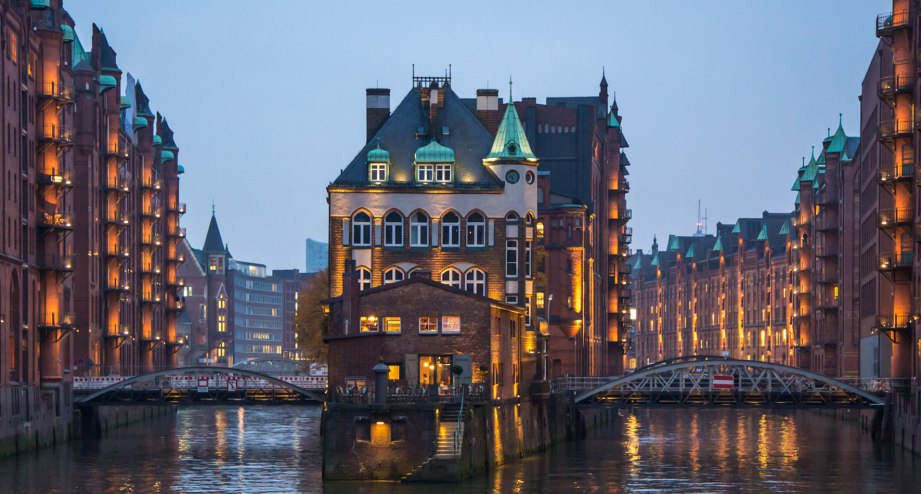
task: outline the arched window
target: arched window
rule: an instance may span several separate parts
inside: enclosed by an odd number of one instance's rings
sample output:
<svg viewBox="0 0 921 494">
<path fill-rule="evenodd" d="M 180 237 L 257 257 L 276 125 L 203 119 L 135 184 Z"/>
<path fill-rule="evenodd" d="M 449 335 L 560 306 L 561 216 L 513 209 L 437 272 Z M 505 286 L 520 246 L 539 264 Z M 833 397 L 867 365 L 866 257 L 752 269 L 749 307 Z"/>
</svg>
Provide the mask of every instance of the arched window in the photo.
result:
<svg viewBox="0 0 921 494">
<path fill-rule="evenodd" d="M 485 218 L 479 213 L 474 213 L 467 217 L 467 247 L 481 247 L 485 246 Z"/>
<path fill-rule="evenodd" d="M 459 247 L 460 243 L 459 235 L 460 237 L 460 220 L 458 216 L 451 211 L 443 216 L 441 223 L 441 243 L 442 247 Z"/>
<path fill-rule="evenodd" d="M 385 217 L 384 224 L 384 245 L 392 247 L 403 245 L 403 216 L 397 212 L 391 212 Z"/>
<path fill-rule="evenodd" d="M 404 271 L 399 268 L 395 267 L 391 267 L 384 271 L 383 276 L 383 284 L 387 284 L 405 280 L 405 275 Z"/>
<path fill-rule="evenodd" d="M 455 288 L 460 289 L 461 287 L 461 273 L 456 269 L 451 268 L 444 271 L 441 275 L 441 283 Z"/>
<path fill-rule="evenodd" d="M 412 215 L 410 223 L 410 243 L 411 247 L 424 247 L 428 246 L 429 240 L 429 219 L 423 212 L 418 212 Z"/>
<path fill-rule="evenodd" d="M 517 213 L 513 211 L 507 214 L 505 219 L 507 223 L 517 223 L 519 219 L 519 217 Z"/>
<path fill-rule="evenodd" d="M 478 295 L 485 296 L 486 294 L 486 273 L 478 268 L 471 268 L 465 272 L 465 290 Z"/>
<path fill-rule="evenodd" d="M 360 212 L 354 216 L 352 222 L 352 246 L 371 246 L 371 218 L 366 212 Z"/>
<path fill-rule="evenodd" d="M 528 225 L 532 225 L 534 220 L 534 218 L 533 214 L 529 212 L 526 216 L 525 219 L 525 224 Z"/>
<path fill-rule="evenodd" d="M 369 268 L 363 267 L 359 267 L 357 270 L 357 275 L 359 287 L 361 291 L 371 288 L 371 272 Z"/>
</svg>

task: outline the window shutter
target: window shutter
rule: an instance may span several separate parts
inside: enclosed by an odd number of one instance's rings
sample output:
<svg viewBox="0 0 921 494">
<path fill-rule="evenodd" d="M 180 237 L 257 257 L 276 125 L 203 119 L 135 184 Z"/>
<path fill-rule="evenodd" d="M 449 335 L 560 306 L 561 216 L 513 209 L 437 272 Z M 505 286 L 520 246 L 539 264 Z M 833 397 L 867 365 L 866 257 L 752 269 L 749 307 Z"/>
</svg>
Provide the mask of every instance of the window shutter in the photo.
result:
<svg viewBox="0 0 921 494">
<path fill-rule="evenodd" d="M 439 221 L 435 219 L 432 219 L 431 226 L 431 247 L 438 247 L 439 237 Z"/>
<path fill-rule="evenodd" d="M 408 385 L 413 386 L 418 386 L 419 380 L 418 371 L 419 369 L 418 354 L 405 354 L 404 373 Z"/>
<path fill-rule="evenodd" d="M 350 243 L 349 239 L 350 237 L 350 219 L 342 219 L 343 223 L 342 244 L 347 247 Z"/>
<path fill-rule="evenodd" d="M 495 225 L 494 220 L 489 220 L 488 223 L 488 246 L 492 247 L 493 245 L 494 247 L 494 241 Z"/>
</svg>

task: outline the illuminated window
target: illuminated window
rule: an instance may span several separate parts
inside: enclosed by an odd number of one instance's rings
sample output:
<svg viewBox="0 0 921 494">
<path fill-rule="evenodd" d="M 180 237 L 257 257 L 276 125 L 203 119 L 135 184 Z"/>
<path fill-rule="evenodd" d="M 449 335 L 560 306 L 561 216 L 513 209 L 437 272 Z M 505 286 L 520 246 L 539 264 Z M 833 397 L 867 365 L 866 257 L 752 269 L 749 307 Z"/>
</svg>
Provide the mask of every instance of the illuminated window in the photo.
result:
<svg viewBox="0 0 921 494">
<path fill-rule="evenodd" d="M 518 274 L 518 240 L 506 240 L 506 277 L 511 278 L 517 278 Z"/>
<path fill-rule="evenodd" d="M 544 308 L 544 292 L 537 292 L 536 295 L 536 307 L 542 309 Z"/>
<path fill-rule="evenodd" d="M 480 213 L 473 213 L 468 217 L 466 229 L 467 235 L 467 247 L 481 247 L 485 246 L 486 239 L 485 228 L 485 219 Z"/>
<path fill-rule="evenodd" d="M 192 286 L 187 286 L 183 287 L 182 293 L 184 297 L 189 297 L 193 296 L 193 291 Z"/>
<path fill-rule="evenodd" d="M 459 247 L 460 243 L 460 220 L 458 216 L 451 211 L 443 216 L 441 223 L 441 243 L 442 247 Z"/>
<path fill-rule="evenodd" d="M 225 309 L 226 307 L 226 301 L 223 295 L 219 296 L 217 305 L 219 309 Z"/>
<path fill-rule="evenodd" d="M 461 322 L 459 316 L 441 316 L 441 330 L 442 334 L 459 334 L 461 331 Z"/>
<path fill-rule="evenodd" d="M 486 294 L 486 273 L 478 268 L 470 268 L 465 274 L 465 290 L 478 295 L 485 296 Z"/>
<path fill-rule="evenodd" d="M 441 275 L 441 283 L 455 288 L 460 289 L 461 287 L 461 273 L 457 270 L 452 268 L 444 271 Z"/>
<path fill-rule="evenodd" d="M 429 219 L 423 212 L 417 212 L 412 217 L 410 223 L 410 247 L 426 247 L 429 243 Z"/>
<path fill-rule="evenodd" d="M 417 182 L 424 183 L 429 183 L 433 181 L 434 177 L 434 165 L 428 164 L 417 165 L 416 172 L 416 178 Z"/>
<path fill-rule="evenodd" d="M 371 218 L 366 212 L 360 212 L 354 216 L 352 224 L 352 244 L 355 246 L 371 246 Z"/>
<path fill-rule="evenodd" d="M 400 268 L 392 267 L 384 271 L 383 276 L 383 283 L 387 284 L 405 280 L 405 273 Z"/>
<path fill-rule="evenodd" d="M 18 38 L 16 34 L 11 31 L 8 34 L 8 39 L 9 57 L 14 64 L 18 64 Z"/>
<path fill-rule="evenodd" d="M 403 246 L 403 218 L 398 212 L 391 212 L 385 217 L 384 224 L 384 246 Z"/>
<path fill-rule="evenodd" d="M 372 182 L 385 182 L 387 179 L 387 172 L 388 172 L 386 163 L 369 163 L 369 180 Z"/>
<path fill-rule="evenodd" d="M 224 257 L 219 255 L 213 255 L 209 257 L 209 271 L 211 271 L 219 274 L 224 272 Z"/>
<path fill-rule="evenodd" d="M 369 269 L 364 267 L 357 268 L 357 276 L 359 284 L 359 289 L 363 291 L 371 287 L 371 273 Z"/>
<path fill-rule="evenodd" d="M 396 334 L 401 332 L 401 317 L 384 317 L 384 329 L 386 333 Z"/>
<path fill-rule="evenodd" d="M 536 226 L 536 230 L 537 238 L 543 238 L 544 234 L 544 226 L 543 222 L 538 222 Z"/>
<path fill-rule="evenodd" d="M 419 318 L 419 334 L 433 334 L 437 333 L 437 317 L 429 316 L 424 316 Z"/>
<path fill-rule="evenodd" d="M 525 326 L 529 328 L 531 327 L 531 297 L 526 295 L 525 300 L 525 306 L 526 310 L 525 317 Z"/>
<path fill-rule="evenodd" d="M 388 376 L 388 380 L 401 380 L 401 366 L 398 364 L 387 364 L 389 369 Z"/>
<path fill-rule="evenodd" d="M 217 318 L 217 331 L 220 332 L 226 332 L 226 316 L 224 315 L 218 315 Z"/>
<path fill-rule="evenodd" d="M 360 332 L 364 333 L 373 332 L 379 332 L 378 319 L 376 316 L 360 316 Z"/>
<path fill-rule="evenodd" d="M 452 166 L 449 164 L 440 164 L 435 166 L 435 181 L 441 183 L 445 183 L 453 181 L 452 172 Z"/>
<path fill-rule="evenodd" d="M 220 357 L 225 357 L 226 355 L 226 343 L 227 342 L 223 341 L 218 342 L 217 356 Z"/>
</svg>

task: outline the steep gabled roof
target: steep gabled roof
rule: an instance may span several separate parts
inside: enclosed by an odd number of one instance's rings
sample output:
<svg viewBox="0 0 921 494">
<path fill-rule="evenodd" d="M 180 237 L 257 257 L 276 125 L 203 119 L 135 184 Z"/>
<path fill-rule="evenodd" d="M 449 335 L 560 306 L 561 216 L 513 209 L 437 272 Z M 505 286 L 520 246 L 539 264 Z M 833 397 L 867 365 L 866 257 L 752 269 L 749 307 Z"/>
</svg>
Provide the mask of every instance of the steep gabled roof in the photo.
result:
<svg viewBox="0 0 921 494">
<path fill-rule="evenodd" d="M 221 235 L 215 214 L 213 213 L 202 249 L 203 253 L 223 253 L 230 257 L 230 254 L 226 247 Z"/>
<path fill-rule="evenodd" d="M 368 170 L 368 153 L 379 146 L 390 153 L 390 182 L 382 184 L 374 184 L 374 187 L 402 189 L 445 188 L 443 185 L 423 185 L 414 183 L 414 161 L 416 151 L 434 140 L 418 131 L 431 127 L 439 146 L 450 148 L 454 153 L 455 189 L 502 189 L 502 182 L 485 167 L 482 160 L 489 152 L 494 140 L 489 132 L 471 111 L 449 87 L 443 87 L 443 107 L 439 109 L 436 124 L 430 124 L 428 113 L 423 110 L 421 95 L 417 89 L 411 89 L 387 119 L 333 182 L 332 186 L 351 187 L 361 187 L 370 185 Z"/>
<path fill-rule="evenodd" d="M 103 70 L 121 72 L 116 63 L 116 53 L 109 43 L 103 29 L 98 27 L 98 38 L 100 42 L 99 53 L 101 66 Z M 96 28 L 95 23 L 93 28 Z"/>
<path fill-rule="evenodd" d="M 144 92 L 141 86 L 140 81 L 137 81 L 135 85 L 135 99 L 137 107 L 137 115 L 142 116 L 153 116 L 149 104 L 149 99 Z"/>
</svg>

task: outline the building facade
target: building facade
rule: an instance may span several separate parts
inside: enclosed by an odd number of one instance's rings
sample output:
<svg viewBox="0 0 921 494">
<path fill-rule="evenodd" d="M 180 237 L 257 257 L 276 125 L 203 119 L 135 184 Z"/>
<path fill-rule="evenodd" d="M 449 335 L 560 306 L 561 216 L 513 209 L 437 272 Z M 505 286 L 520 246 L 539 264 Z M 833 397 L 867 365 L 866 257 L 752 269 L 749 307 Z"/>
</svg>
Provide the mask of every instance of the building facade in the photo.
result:
<svg viewBox="0 0 921 494">
<path fill-rule="evenodd" d="M 327 243 L 308 238 L 306 241 L 306 273 L 317 273 L 327 268 L 329 257 L 329 247 Z"/>
</svg>

